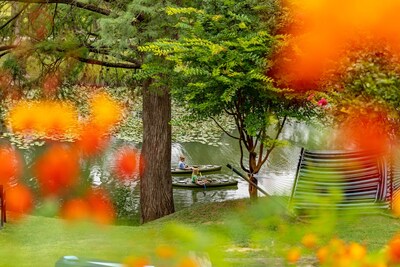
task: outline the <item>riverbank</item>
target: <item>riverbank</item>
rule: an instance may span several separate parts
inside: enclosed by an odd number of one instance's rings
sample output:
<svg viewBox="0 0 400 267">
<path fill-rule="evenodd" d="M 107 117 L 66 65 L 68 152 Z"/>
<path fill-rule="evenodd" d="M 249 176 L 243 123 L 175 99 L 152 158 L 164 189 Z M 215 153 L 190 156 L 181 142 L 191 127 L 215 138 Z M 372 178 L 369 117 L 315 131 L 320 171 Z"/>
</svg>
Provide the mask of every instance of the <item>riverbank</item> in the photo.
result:
<svg viewBox="0 0 400 267">
<path fill-rule="evenodd" d="M 132 262 L 146 259 L 156 266 L 161 266 L 161 262 L 171 262 L 170 266 L 191 266 L 179 264 L 194 251 L 207 253 L 215 266 L 272 266 L 284 266 L 285 250 L 293 246 L 299 246 L 301 237 L 306 233 L 314 233 L 319 236 L 321 245 L 336 236 L 346 241 L 354 241 L 366 245 L 369 251 L 380 250 L 399 229 L 400 220 L 379 215 L 345 218 L 334 220 L 334 217 L 304 221 L 300 221 L 286 216 L 283 209 L 279 208 L 276 202 L 261 198 L 258 204 L 251 204 L 248 199 L 237 200 L 205 204 L 198 204 L 142 226 L 101 226 L 88 223 L 69 223 L 59 219 L 36 216 L 28 216 L 19 222 L 11 221 L 0 231 L 0 266 L 31 266 L 52 267 L 61 256 L 68 255 L 120 262 L 126 261 Z M 312 252 L 304 250 L 302 254 L 302 264 L 309 265 L 316 262 Z"/>
</svg>

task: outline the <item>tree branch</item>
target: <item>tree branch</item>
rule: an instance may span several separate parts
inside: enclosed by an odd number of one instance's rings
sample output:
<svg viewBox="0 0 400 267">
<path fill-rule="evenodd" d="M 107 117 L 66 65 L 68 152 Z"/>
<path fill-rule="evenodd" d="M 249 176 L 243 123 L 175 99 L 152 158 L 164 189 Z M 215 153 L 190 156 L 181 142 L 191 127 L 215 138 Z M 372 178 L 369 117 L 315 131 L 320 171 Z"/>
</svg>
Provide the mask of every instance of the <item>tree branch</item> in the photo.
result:
<svg viewBox="0 0 400 267">
<path fill-rule="evenodd" d="M 263 129 L 261 129 L 257 136 L 256 143 L 256 147 L 258 143 L 258 139 L 259 141 L 260 139 L 259 152 L 258 156 L 259 154 L 257 165 L 258 168 L 261 168 L 262 164 L 262 160 L 263 156 L 264 145 L 263 141 L 265 137 L 265 128 Z"/>
<path fill-rule="evenodd" d="M 112 55 L 109 54 L 110 49 L 106 47 L 97 48 L 90 45 L 85 45 L 85 46 L 88 50 L 88 51 L 92 53 L 105 55 L 109 55 L 118 59 L 119 58 Z M 119 55 L 119 56 L 121 60 L 135 64 L 140 64 L 140 62 L 138 60 L 129 58 L 125 56 Z"/>
<path fill-rule="evenodd" d="M 99 53 L 107 55 L 109 54 L 110 49 L 107 47 L 96 48 L 96 47 L 89 45 L 86 44 L 85 46 L 88 50 L 90 52 L 95 53 Z"/>
<path fill-rule="evenodd" d="M 233 111 L 229 111 L 228 109 L 224 108 L 224 110 L 227 114 L 232 116 L 233 115 L 234 115 Z"/>
<path fill-rule="evenodd" d="M 87 10 L 104 15 L 108 16 L 112 13 L 109 9 L 105 9 L 95 5 L 83 3 L 75 0 L 8 0 L 8 2 L 15 2 L 32 3 L 36 3 L 49 4 L 54 3 L 65 4 L 78 7 L 79 8 Z"/>
<path fill-rule="evenodd" d="M 214 117 L 210 117 L 217 125 L 222 131 L 230 137 L 235 139 L 240 140 L 240 138 L 232 135 L 229 133 L 216 121 Z"/>
<path fill-rule="evenodd" d="M 285 115 L 281 124 L 278 130 L 274 140 L 277 140 L 279 136 L 282 131 L 287 119 L 287 115 Z M 269 156 L 269 155 L 275 147 L 275 142 L 268 150 L 267 148 L 267 152 L 265 157 L 262 162 L 262 166 L 265 163 Z"/>
<path fill-rule="evenodd" d="M 9 53 L 10 53 L 10 51 L 6 51 L 2 53 L 0 53 L 0 58 Z"/>
<path fill-rule="evenodd" d="M 102 61 L 95 59 L 86 58 L 77 56 L 72 57 L 84 63 L 95 65 L 99 65 L 107 67 L 119 68 L 132 69 L 137 69 L 141 68 L 141 63 L 138 61 L 133 59 L 131 60 L 124 60 L 130 63 L 116 62 L 110 62 Z M 10 52 L 6 50 L 8 50 L 18 47 L 15 45 L 6 45 L 4 46 L 0 46 L 0 51 L 7 51 L 4 53 L 0 54 L 1 56 L 0 57 L 5 55 L 6 54 Z M 66 52 L 60 49 L 56 49 L 61 52 Z"/>
<path fill-rule="evenodd" d="M 248 151 L 249 151 L 249 147 L 248 146 L 246 137 L 244 133 L 245 132 L 244 119 L 240 112 L 240 104 L 238 103 L 240 100 L 240 95 L 238 96 L 239 100 L 235 101 L 234 103 L 234 107 L 236 110 L 233 115 L 234 116 L 236 125 L 239 132 L 240 138 L 243 142 L 247 150 Z"/>
<path fill-rule="evenodd" d="M 247 173 L 251 172 L 249 170 L 249 169 L 245 167 L 243 163 L 244 155 L 243 146 L 242 141 L 244 140 L 239 139 L 240 155 L 240 164 L 242 169 Z"/>
<path fill-rule="evenodd" d="M 243 143 L 245 145 L 247 150 L 248 150 L 246 142 L 244 139 L 243 129 L 241 127 L 239 120 L 240 120 L 239 115 L 240 114 L 234 113 L 233 114 L 233 118 L 234 116 L 235 123 L 239 132 L 239 139 L 240 155 L 240 165 L 243 170 L 247 173 L 249 173 L 249 169 L 245 167 L 243 163 L 244 157 Z"/>
<path fill-rule="evenodd" d="M 54 8 L 54 10 L 52 18 L 52 27 L 51 36 L 52 34 L 54 39 L 55 37 L 55 19 L 57 15 L 57 11 L 58 5 L 57 3 Z"/>
<path fill-rule="evenodd" d="M 115 62 L 117 63 L 102 61 L 96 59 L 92 59 L 75 56 L 72 57 L 84 63 L 95 65 L 98 65 L 108 67 L 118 68 L 133 69 L 137 69 L 141 68 L 141 66 L 138 62 L 137 64 L 133 63 L 127 63 Z"/>
<path fill-rule="evenodd" d="M 3 45 L 5 46 L 0 46 L 0 51 L 3 51 L 12 49 L 17 47 L 17 45 Z"/>
<path fill-rule="evenodd" d="M 24 5 L 18 13 L 17 13 L 4 24 L 0 27 L 0 31 L 1 30 L 7 26 L 7 25 L 20 16 L 20 15 L 29 5 L 29 3 L 28 3 Z"/>
</svg>

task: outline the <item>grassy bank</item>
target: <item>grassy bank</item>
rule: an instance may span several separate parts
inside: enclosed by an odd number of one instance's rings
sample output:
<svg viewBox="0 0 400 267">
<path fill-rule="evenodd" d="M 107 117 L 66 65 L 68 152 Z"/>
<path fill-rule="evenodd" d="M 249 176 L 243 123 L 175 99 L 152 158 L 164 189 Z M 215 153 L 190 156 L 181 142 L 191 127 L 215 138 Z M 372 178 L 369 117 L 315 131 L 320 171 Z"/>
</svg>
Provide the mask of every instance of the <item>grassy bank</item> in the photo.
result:
<svg viewBox="0 0 400 267">
<path fill-rule="evenodd" d="M 259 205 L 251 205 L 247 199 L 223 202 L 197 205 L 142 226 L 101 226 L 88 223 L 68 223 L 62 220 L 38 216 L 28 216 L 18 223 L 11 221 L 0 231 L 0 266 L 54 266 L 57 259 L 64 255 L 75 255 L 81 257 L 100 259 L 120 262 L 129 259 L 133 261 L 149 256 L 153 259 L 168 260 L 175 266 L 179 266 L 189 251 L 204 251 L 209 254 L 215 266 L 252 266 L 281 265 L 283 261 L 277 260 L 282 257 L 279 251 L 287 246 L 296 245 L 303 234 L 309 232 L 316 233 L 321 236 L 322 242 L 326 241 L 334 235 L 348 241 L 355 241 L 365 244 L 369 250 L 380 250 L 399 229 L 400 221 L 389 217 L 380 215 L 345 218 L 334 220 L 323 218 L 298 221 L 286 216 L 283 211 L 276 207 L 276 203 L 263 199 Z M 173 248 L 173 259 L 169 259 L 158 250 L 158 246 L 165 248 Z"/>
</svg>

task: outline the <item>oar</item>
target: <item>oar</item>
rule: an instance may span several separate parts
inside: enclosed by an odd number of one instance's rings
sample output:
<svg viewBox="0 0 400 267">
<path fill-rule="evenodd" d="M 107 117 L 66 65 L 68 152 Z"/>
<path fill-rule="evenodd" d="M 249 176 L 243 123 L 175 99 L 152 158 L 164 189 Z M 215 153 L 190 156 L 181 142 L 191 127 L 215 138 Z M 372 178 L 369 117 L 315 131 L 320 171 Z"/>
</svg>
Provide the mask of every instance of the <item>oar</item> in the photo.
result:
<svg viewBox="0 0 400 267">
<path fill-rule="evenodd" d="M 271 199 L 277 203 L 277 204 L 282 206 L 283 207 L 284 207 L 286 215 L 290 216 L 291 217 L 295 217 L 297 216 L 287 209 L 287 205 L 284 204 L 284 202 L 274 198 L 269 194 L 253 182 L 251 181 L 244 175 L 229 164 L 225 165 L 237 174 L 246 181 L 256 187 L 261 192 L 266 196 L 272 197 Z"/>
<path fill-rule="evenodd" d="M 255 187 L 261 192 L 265 195 L 268 196 L 272 196 L 269 194 L 253 182 L 250 180 L 244 175 L 237 170 L 229 164 L 225 165 L 237 174 L 246 181 Z"/>
<path fill-rule="evenodd" d="M 207 188 L 206 189 L 206 184 L 203 179 L 202 173 L 200 172 L 199 171 L 199 175 L 204 183 L 203 184 L 204 189 L 206 190 Z"/>
</svg>

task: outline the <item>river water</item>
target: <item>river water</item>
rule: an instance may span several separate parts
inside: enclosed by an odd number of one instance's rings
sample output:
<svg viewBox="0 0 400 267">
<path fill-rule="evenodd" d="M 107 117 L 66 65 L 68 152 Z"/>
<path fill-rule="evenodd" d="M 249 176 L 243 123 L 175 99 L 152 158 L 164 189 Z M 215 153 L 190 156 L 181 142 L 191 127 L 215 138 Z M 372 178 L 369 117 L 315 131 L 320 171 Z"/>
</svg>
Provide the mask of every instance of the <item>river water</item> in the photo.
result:
<svg viewBox="0 0 400 267">
<path fill-rule="evenodd" d="M 177 188 L 173 190 L 174 196 L 175 206 L 177 210 L 187 207 L 195 203 L 202 203 L 220 201 L 232 199 L 249 198 L 248 187 L 248 183 L 238 176 L 233 171 L 226 167 L 228 163 L 244 174 L 240 167 L 240 153 L 238 141 L 233 139 L 226 135 L 223 135 L 220 141 L 221 145 L 217 146 L 213 146 L 197 143 L 176 143 L 172 144 L 172 166 L 176 165 L 181 154 L 186 155 L 186 161 L 187 165 L 208 164 L 223 165 L 221 173 L 225 175 L 236 177 L 238 181 L 238 187 L 233 187 L 210 189 L 181 189 Z M 282 133 L 282 139 L 288 140 L 288 144 L 284 146 L 275 148 L 271 154 L 269 159 L 261 170 L 258 175 L 259 186 L 265 190 L 268 194 L 275 195 L 289 195 L 291 191 L 302 146 L 308 149 L 324 149 L 330 146 L 327 137 L 327 131 L 317 126 L 312 126 L 304 124 L 292 123 L 287 126 Z"/>
<path fill-rule="evenodd" d="M 241 178 L 226 166 L 228 163 L 244 174 L 240 167 L 240 151 L 238 141 L 224 134 L 220 138 L 218 146 L 202 144 L 197 142 L 177 143 L 172 143 L 172 152 L 171 165 L 176 166 L 179 160 L 179 155 L 185 155 L 187 164 L 190 165 L 221 165 L 222 168 L 218 175 L 232 176 L 238 180 L 238 185 L 236 186 L 200 189 L 184 188 L 173 188 L 175 207 L 177 211 L 197 203 L 203 203 L 245 198 L 249 198 L 248 187 L 248 183 Z M 310 149 L 314 149 L 329 148 L 329 143 L 327 137 L 327 131 L 319 127 L 298 123 L 290 123 L 284 130 L 281 135 L 281 139 L 287 140 L 287 145 L 275 148 L 257 176 L 259 182 L 259 186 L 265 190 L 269 195 L 289 195 L 291 191 L 300 155 L 301 146 Z M 134 212 L 139 210 L 140 187 L 138 183 L 134 183 L 130 206 L 133 207 Z M 258 194 L 262 197 L 262 192 Z M 98 169 L 96 171 L 102 171 Z"/>
</svg>

